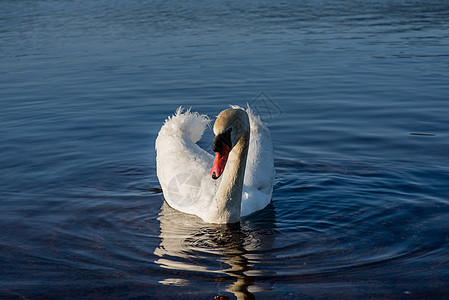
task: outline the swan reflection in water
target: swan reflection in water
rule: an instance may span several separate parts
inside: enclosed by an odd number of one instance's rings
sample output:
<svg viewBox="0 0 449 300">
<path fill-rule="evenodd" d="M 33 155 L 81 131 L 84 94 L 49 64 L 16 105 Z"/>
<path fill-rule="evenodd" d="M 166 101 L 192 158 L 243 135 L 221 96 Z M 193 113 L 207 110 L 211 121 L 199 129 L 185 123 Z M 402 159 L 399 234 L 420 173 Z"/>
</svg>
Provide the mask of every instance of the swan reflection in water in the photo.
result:
<svg viewBox="0 0 449 300">
<path fill-rule="evenodd" d="M 226 291 L 232 293 L 239 299 L 255 299 L 252 293 L 264 290 L 257 283 L 255 279 L 259 276 L 273 275 L 273 272 L 257 269 L 257 263 L 270 258 L 270 250 L 273 245 L 275 236 L 274 223 L 274 209 L 271 205 L 239 223 L 231 224 L 212 224 L 204 223 L 199 217 L 183 213 L 173 209 L 164 202 L 159 217 L 161 231 L 160 235 L 161 241 L 159 246 L 155 249 L 154 254 L 160 258 L 155 261 L 160 267 L 179 271 L 198 272 L 209 278 L 209 274 L 222 274 L 216 281 L 233 282 L 226 286 Z M 189 285 L 188 276 L 181 278 L 167 278 L 160 282 L 164 284 Z"/>
</svg>

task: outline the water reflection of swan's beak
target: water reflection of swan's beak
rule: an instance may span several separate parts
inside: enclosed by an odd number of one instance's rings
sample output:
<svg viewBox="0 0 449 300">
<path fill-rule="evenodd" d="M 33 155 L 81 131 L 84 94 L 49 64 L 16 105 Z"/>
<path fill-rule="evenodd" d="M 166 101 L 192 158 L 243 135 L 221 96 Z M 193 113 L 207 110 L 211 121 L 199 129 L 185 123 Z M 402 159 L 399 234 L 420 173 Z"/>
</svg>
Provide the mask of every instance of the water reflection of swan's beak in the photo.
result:
<svg viewBox="0 0 449 300">
<path fill-rule="evenodd" d="M 227 292 L 233 293 L 239 299 L 254 299 L 254 295 L 247 289 L 258 290 L 255 284 L 255 280 L 261 271 L 251 270 L 254 262 L 249 259 L 263 260 L 263 257 L 254 257 L 260 254 L 251 254 L 251 250 L 264 253 L 263 249 L 270 249 L 274 240 L 268 240 L 266 235 L 256 237 L 262 230 L 249 227 L 242 228 L 241 223 L 222 225 L 205 223 L 195 216 L 182 213 L 171 208 L 164 203 L 159 217 L 161 229 L 160 237 L 161 241 L 159 247 L 155 249 L 154 254 L 160 258 L 155 261 L 163 268 L 186 272 L 185 276 L 179 276 L 182 278 L 172 278 L 172 272 L 169 278 L 164 279 L 159 283 L 171 285 L 189 285 L 189 273 L 193 271 L 199 272 L 209 279 L 211 274 L 219 274 L 218 282 L 230 282 L 226 287 Z"/>
</svg>

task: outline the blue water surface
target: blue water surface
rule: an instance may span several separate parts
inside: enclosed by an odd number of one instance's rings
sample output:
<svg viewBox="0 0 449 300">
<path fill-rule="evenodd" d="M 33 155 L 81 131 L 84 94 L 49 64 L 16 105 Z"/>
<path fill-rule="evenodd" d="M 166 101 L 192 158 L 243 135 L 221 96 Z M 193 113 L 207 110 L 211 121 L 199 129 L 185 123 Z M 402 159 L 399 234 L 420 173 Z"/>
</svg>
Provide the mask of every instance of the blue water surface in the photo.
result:
<svg viewBox="0 0 449 300">
<path fill-rule="evenodd" d="M 446 299 L 449 295 L 449 4 L 445 0 L 295 1 L 170 1 L 2 0 L 0 6 L 0 299 L 212 299 L 219 294 L 234 299 L 371 299 Z M 171 209 L 164 201 L 156 175 L 154 142 L 163 121 L 181 105 L 213 117 L 230 104 L 246 106 L 248 102 L 270 126 L 275 152 L 276 177 L 272 202 L 267 208 L 230 226 L 211 225 Z M 199 143 L 210 151 L 210 128 Z"/>
</svg>

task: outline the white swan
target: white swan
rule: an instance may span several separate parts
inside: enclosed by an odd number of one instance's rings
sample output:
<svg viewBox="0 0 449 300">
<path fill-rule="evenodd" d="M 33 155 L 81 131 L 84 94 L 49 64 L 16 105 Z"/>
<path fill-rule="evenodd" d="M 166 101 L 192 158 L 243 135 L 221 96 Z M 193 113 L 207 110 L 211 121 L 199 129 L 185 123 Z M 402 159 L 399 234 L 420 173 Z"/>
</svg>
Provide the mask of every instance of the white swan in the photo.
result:
<svg viewBox="0 0 449 300">
<path fill-rule="evenodd" d="M 207 125 L 211 122 L 207 116 L 188 111 L 184 112 L 180 106 L 173 116 L 167 119 L 159 132 L 156 142 L 156 151 L 157 175 L 162 188 L 165 200 L 170 206 L 180 211 L 198 216 L 206 222 L 222 224 L 238 222 L 241 217 L 248 215 L 267 206 L 271 200 L 274 176 L 274 167 L 273 150 L 269 131 L 264 123 L 252 111 L 249 107 L 245 110 L 236 105 L 219 113 L 213 128 L 214 136 L 212 146 L 215 153 L 215 158 L 196 144 L 201 138 Z"/>
</svg>

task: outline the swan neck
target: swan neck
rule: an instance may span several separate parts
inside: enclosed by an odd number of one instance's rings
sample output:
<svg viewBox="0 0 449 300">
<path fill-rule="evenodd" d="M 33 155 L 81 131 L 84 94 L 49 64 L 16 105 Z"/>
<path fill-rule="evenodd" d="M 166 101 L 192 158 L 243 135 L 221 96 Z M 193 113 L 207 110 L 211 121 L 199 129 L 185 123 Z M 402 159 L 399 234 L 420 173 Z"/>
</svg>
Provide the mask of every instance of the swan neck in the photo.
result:
<svg viewBox="0 0 449 300">
<path fill-rule="evenodd" d="M 234 223 L 240 221 L 242 193 L 249 143 L 249 129 L 242 136 L 229 154 L 228 162 L 222 175 L 222 179 L 214 200 L 216 210 L 213 218 L 212 223 Z"/>
</svg>

